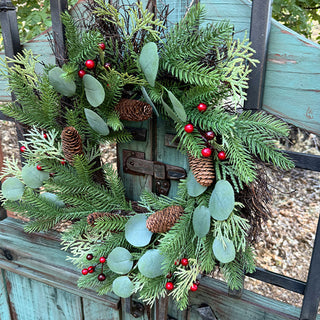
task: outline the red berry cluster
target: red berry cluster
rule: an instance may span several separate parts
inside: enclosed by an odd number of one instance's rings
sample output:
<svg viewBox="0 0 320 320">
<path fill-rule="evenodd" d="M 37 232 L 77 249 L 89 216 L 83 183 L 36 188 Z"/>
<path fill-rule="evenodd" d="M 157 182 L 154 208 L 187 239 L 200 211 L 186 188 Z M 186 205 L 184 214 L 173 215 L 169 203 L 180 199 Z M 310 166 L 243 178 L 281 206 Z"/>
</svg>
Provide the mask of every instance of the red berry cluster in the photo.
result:
<svg viewBox="0 0 320 320">
<path fill-rule="evenodd" d="M 207 145 L 206 147 L 201 150 L 201 153 L 203 157 L 210 157 L 212 154 L 213 149 L 211 143 L 207 143 L 215 138 L 215 133 L 212 131 L 203 132 L 200 128 L 199 130 L 200 132 Z M 194 125 L 191 123 L 187 123 L 184 128 L 185 132 L 190 133 L 194 132 Z M 205 112 L 207 109 L 207 105 L 203 103 L 200 103 L 197 107 L 198 111 L 201 112 Z M 218 159 L 222 161 L 226 159 L 226 154 L 224 151 L 220 151 L 217 155 Z"/>
<path fill-rule="evenodd" d="M 172 291 L 174 288 L 174 283 L 172 279 L 173 276 L 172 273 L 168 273 L 166 277 L 166 278 L 171 281 L 167 281 L 165 287 L 168 291 Z M 175 266 L 181 265 L 185 267 L 187 267 L 189 264 L 189 260 L 186 258 L 182 258 L 181 260 L 177 259 L 174 263 Z M 200 281 L 198 280 L 190 287 L 190 291 L 195 291 L 197 290 L 200 283 Z"/>
<path fill-rule="evenodd" d="M 103 272 L 103 265 L 106 261 L 106 258 L 103 256 L 99 258 L 99 263 L 93 266 L 92 265 L 87 268 L 82 269 L 82 273 L 83 275 L 87 275 L 89 273 L 93 273 L 96 269 L 96 268 L 100 263 L 101 265 L 101 271 L 97 278 L 98 280 L 102 282 L 103 281 L 106 279 L 106 275 Z M 91 260 L 94 258 L 93 254 L 88 254 L 86 257 L 86 259 L 90 261 Z"/>
</svg>

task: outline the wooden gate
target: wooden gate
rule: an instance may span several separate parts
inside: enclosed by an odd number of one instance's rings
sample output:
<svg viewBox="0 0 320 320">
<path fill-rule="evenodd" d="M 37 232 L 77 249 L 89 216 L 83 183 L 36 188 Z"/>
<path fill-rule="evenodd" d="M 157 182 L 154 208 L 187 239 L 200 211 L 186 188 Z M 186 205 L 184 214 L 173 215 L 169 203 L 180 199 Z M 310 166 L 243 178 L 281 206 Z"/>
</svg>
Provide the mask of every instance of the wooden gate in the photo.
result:
<svg viewBox="0 0 320 320">
<path fill-rule="evenodd" d="M 230 292 L 223 282 L 207 277 L 203 278 L 197 294 L 191 297 L 188 310 L 181 312 L 177 310 L 172 302 L 165 299 L 159 300 L 152 311 L 140 303 L 136 297 L 129 299 L 120 299 L 112 294 L 98 297 L 94 291 L 79 289 L 76 284 L 80 273 L 66 259 L 68 254 L 60 250 L 58 234 L 52 232 L 44 234 L 27 234 L 23 232 L 23 222 L 6 217 L 0 224 L 0 319 L 38 320 L 83 319 L 87 320 L 148 318 L 161 319 L 255 320 L 266 319 L 302 319 L 307 320 L 320 319 L 317 313 L 320 296 L 320 227 L 318 227 L 307 283 L 258 268 L 254 274 L 246 275 L 300 294 L 304 295 L 304 301 L 301 309 L 245 290 L 241 292 Z M 255 0 L 252 5 L 246 0 L 204 0 L 208 13 L 208 20 L 230 19 L 235 26 L 236 34 L 241 38 L 245 30 L 251 30 L 251 39 L 257 52 L 256 56 L 261 62 L 258 68 L 252 73 L 246 108 L 255 110 L 261 108 L 282 117 L 289 122 L 316 133 L 320 134 L 320 47 L 279 24 L 271 19 L 271 1 L 263 0 Z M 167 187 L 164 181 L 156 181 L 151 174 L 131 175 L 127 165 L 128 153 L 131 159 L 142 158 L 148 161 L 155 161 L 187 168 L 187 160 L 176 151 L 172 138 L 174 133 L 170 125 L 162 120 L 153 120 L 131 129 L 139 137 L 131 144 L 118 146 L 118 168 L 132 199 L 137 198 L 143 188 L 147 187 L 154 190 Z M 20 50 L 14 6 L 9 1 L 0 1 L 0 18 L 7 56 L 12 56 Z M 60 13 L 67 8 L 67 0 L 51 0 L 52 27 L 55 41 L 62 51 L 64 45 Z M 298 167 L 309 170 L 320 171 L 320 160 L 317 156 L 294 153 L 289 153 Z M 46 61 L 54 62 L 54 55 L 43 52 L 45 35 L 40 35 L 23 46 L 31 49 L 36 53 L 41 53 Z M 179 20 L 191 2 L 167 0 L 171 7 L 175 9 L 174 19 Z M 0 79 L 1 86 L 0 93 L 1 101 L 9 101 L 12 97 L 4 92 L 5 83 Z M 169 195 L 174 195 L 176 188 L 176 181 L 170 181 Z"/>
</svg>

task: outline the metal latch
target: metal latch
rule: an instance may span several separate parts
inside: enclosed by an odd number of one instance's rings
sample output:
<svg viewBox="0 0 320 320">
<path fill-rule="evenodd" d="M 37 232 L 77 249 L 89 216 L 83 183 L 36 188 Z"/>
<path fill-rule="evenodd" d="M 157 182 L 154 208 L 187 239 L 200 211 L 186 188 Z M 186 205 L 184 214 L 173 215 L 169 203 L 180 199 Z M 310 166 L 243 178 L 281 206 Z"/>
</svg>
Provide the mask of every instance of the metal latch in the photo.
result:
<svg viewBox="0 0 320 320">
<path fill-rule="evenodd" d="M 186 178 L 186 173 L 185 169 L 180 167 L 171 165 L 156 161 L 145 160 L 145 153 L 143 152 L 127 150 L 123 150 L 123 171 L 130 174 L 137 175 L 151 175 L 155 178 L 156 194 L 160 195 L 161 194 L 166 195 L 169 193 L 170 185 L 170 180 L 177 180 L 181 179 Z"/>
</svg>

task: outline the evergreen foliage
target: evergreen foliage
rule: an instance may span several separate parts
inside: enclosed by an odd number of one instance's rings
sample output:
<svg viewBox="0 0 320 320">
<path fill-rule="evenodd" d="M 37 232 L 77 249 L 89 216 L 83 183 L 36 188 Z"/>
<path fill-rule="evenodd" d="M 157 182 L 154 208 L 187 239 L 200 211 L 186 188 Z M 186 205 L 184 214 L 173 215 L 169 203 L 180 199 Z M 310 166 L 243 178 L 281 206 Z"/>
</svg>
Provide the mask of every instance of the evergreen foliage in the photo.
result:
<svg viewBox="0 0 320 320">
<path fill-rule="evenodd" d="M 89 255 L 97 270 L 106 275 L 106 281 L 99 281 L 96 273 L 84 275 L 79 281 L 79 287 L 94 287 L 100 295 L 112 290 L 113 283 L 120 275 L 110 265 L 120 263 L 133 264 L 133 268 L 125 274 L 132 283 L 134 293 L 139 293 L 141 299 L 151 305 L 159 298 L 168 294 L 165 285 L 169 278 L 175 283 L 171 294 L 182 310 L 187 307 L 190 287 L 194 285 L 200 272 L 210 273 L 219 265 L 230 287 L 241 288 L 243 273 L 254 271 L 254 258 L 248 239 L 249 222 L 242 215 L 243 204 L 235 201 L 234 193 L 243 192 L 257 177 L 255 158 L 272 163 L 282 169 L 292 169 L 293 163 L 276 148 L 276 141 L 289 133 L 284 123 L 264 113 L 241 112 L 237 107 L 229 111 L 225 104 L 227 100 L 242 101 L 245 97 L 250 64 L 256 64 L 248 40 L 238 41 L 233 39 L 233 27 L 227 22 L 203 25 L 206 10 L 200 5 L 193 6 L 179 23 L 165 34 L 165 21 L 160 21 L 139 3 L 124 10 L 100 0 L 94 0 L 89 6 L 95 25 L 83 30 L 67 13 L 62 16 L 66 31 L 68 59 L 61 69 L 46 65 L 41 75 L 34 71 L 39 60 L 29 51 L 5 62 L 11 89 L 16 93 L 17 101 L 2 108 L 3 112 L 30 127 L 24 145 L 25 166 L 31 167 L 37 188 L 30 186 L 16 160 L 6 160 L 2 177 L 14 176 L 24 184 L 24 193 L 18 201 L 4 199 L 5 207 L 30 218 L 25 230 L 32 232 L 50 229 L 61 221 L 70 220 L 71 224 L 62 235 L 63 248 L 71 252 L 70 260 L 79 268 L 87 268 Z M 202 186 L 194 179 L 181 180 L 175 199 L 145 191 L 141 196 L 138 208 L 126 199 L 124 185 L 112 166 L 100 164 L 100 143 L 108 141 L 127 142 L 131 139 L 115 108 L 120 100 L 141 97 L 142 86 L 144 98 L 172 121 L 176 131 L 180 151 L 198 158 L 202 158 L 204 148 L 209 149 L 215 171 L 215 180 L 211 186 Z M 169 216 L 171 206 L 182 206 L 183 213 L 168 232 L 152 234 L 143 221 L 156 212 L 166 209 Z M 158 268 L 155 278 L 147 277 L 139 268 L 139 261 L 148 251 L 155 252 L 156 261 L 149 261 L 149 268 Z M 195 210 L 202 210 L 207 217 L 202 238 L 194 229 Z M 100 257 L 110 258 L 110 253 L 117 248 L 128 253 L 128 262 L 116 255 L 111 264 L 99 262 Z M 140 51 L 151 41 L 151 54 L 144 57 L 152 70 L 144 68 L 140 62 L 143 57 Z M 132 235 L 148 238 L 149 243 L 141 247 L 132 245 L 129 239 Z M 76 139 L 61 135 L 65 127 L 71 127 Z M 84 66 L 87 59 L 94 59 L 95 65 L 92 69 Z M 215 207 L 223 209 L 225 217 L 215 216 Z M 78 74 L 79 69 L 89 75 L 87 83 Z M 185 130 L 187 123 L 193 126 L 192 133 Z M 66 145 L 71 151 L 72 159 L 67 158 Z M 200 102 L 206 106 L 205 110 L 196 109 Z M 188 258 L 187 265 L 182 265 L 182 259 Z M 224 186 L 219 192 L 217 181 Z M 207 132 L 213 132 L 213 136 L 208 139 Z M 98 43 L 107 45 L 104 51 Z M 64 97 L 64 85 L 69 89 Z M 88 109 L 93 119 L 87 119 Z M 145 212 L 137 217 L 137 212 Z"/>
</svg>

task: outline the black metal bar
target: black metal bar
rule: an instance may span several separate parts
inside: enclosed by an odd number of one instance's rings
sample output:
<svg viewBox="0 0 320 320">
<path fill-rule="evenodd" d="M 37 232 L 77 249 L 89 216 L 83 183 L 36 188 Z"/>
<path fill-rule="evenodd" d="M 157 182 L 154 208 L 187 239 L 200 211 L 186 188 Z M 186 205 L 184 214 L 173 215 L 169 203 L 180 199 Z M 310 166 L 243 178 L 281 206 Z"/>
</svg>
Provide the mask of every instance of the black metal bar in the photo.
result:
<svg viewBox="0 0 320 320">
<path fill-rule="evenodd" d="M 249 85 L 247 92 L 247 99 L 245 103 L 244 109 L 249 110 L 257 110 L 261 109 L 263 96 L 264 82 L 267 58 L 268 41 L 269 37 L 272 11 L 272 0 L 253 0 L 252 3 L 251 19 L 250 34 L 250 40 L 252 43 L 252 47 L 256 52 L 253 57 L 259 60 L 261 62 L 256 67 L 252 68 L 248 85 Z"/>
<path fill-rule="evenodd" d="M 5 55 L 8 57 L 13 58 L 21 49 L 17 20 L 16 12 L 14 7 L 10 0 L 8 1 L 2 0 L 0 3 L 0 22 L 1 26 L 5 50 Z"/>
<path fill-rule="evenodd" d="M 311 261 L 309 268 L 308 278 L 307 280 L 301 312 L 300 316 L 300 320 L 315 320 L 317 316 L 318 309 L 320 298 L 320 268 L 319 270 L 320 262 L 320 222 L 319 220 L 316 234 Z"/>
<path fill-rule="evenodd" d="M 306 287 L 306 283 L 302 281 L 295 279 L 276 273 L 260 268 L 256 268 L 256 270 L 254 273 L 246 274 L 246 276 L 274 285 L 303 295 Z"/>
<path fill-rule="evenodd" d="M 68 1 L 66 0 L 50 0 L 51 15 L 53 36 L 55 49 L 56 63 L 60 66 L 61 66 L 65 63 L 66 57 L 67 56 L 65 42 L 64 27 L 61 20 L 61 14 L 68 9 Z"/>
<path fill-rule="evenodd" d="M 309 154 L 299 153 L 297 152 L 288 151 L 284 152 L 294 161 L 296 167 L 303 169 L 315 171 L 320 171 L 320 156 Z"/>
</svg>

